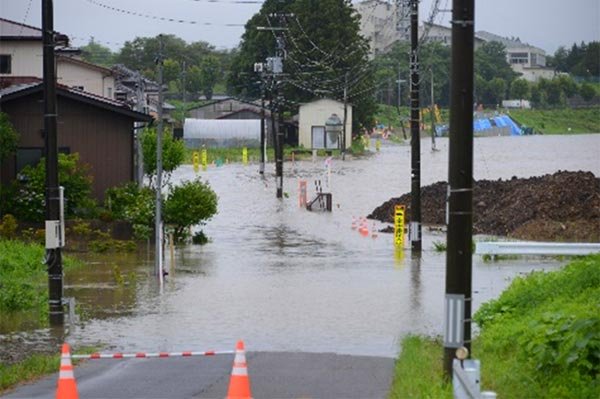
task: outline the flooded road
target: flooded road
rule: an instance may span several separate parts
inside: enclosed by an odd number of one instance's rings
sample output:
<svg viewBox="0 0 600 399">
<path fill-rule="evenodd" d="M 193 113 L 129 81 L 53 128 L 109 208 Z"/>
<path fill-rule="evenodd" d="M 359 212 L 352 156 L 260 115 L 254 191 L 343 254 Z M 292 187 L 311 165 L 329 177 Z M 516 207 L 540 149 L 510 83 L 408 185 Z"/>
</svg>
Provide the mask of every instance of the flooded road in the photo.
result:
<svg viewBox="0 0 600 399">
<path fill-rule="evenodd" d="M 284 200 L 275 199 L 274 164 L 268 164 L 266 178 L 259 177 L 257 165 L 227 165 L 199 173 L 219 195 L 219 213 L 203 229 L 212 241 L 204 246 L 189 246 L 175 250 L 175 266 L 161 290 L 152 274 L 152 254 L 120 255 L 111 259 L 93 257 L 99 264 L 67 276 L 65 295 L 75 297 L 83 313 L 82 320 L 70 333 L 69 340 L 74 345 L 93 345 L 101 343 L 123 351 L 149 350 L 230 349 L 237 339 L 243 338 L 250 351 L 297 351 L 392 357 L 398 353 L 400 339 L 410 332 L 441 336 L 444 290 L 445 254 L 434 251 L 434 242 L 445 242 L 445 233 L 424 229 L 423 253 L 420 259 L 412 259 L 408 242 L 404 254 L 394 251 L 392 234 L 380 234 L 375 238 L 363 237 L 351 227 L 353 217 L 365 216 L 386 200 L 410 191 L 410 147 L 406 145 L 384 144 L 380 152 L 366 158 L 333 162 L 331 181 L 334 209 L 332 213 L 312 213 L 298 207 L 297 179 L 307 179 L 309 198 L 314 195 L 314 179 L 327 181 L 323 160 L 285 163 Z M 475 139 L 475 179 L 491 179 L 534 176 L 562 170 L 586 170 L 600 177 L 600 135 L 479 138 Z M 474 255 L 473 284 L 475 309 L 484 301 L 498 296 L 514 276 L 541 269 L 554 269 L 565 263 L 552 259 L 530 258 L 490 263 Z M 422 186 L 447 179 L 448 139 L 437 139 L 437 152 L 430 151 L 430 140 L 422 139 Z M 190 165 L 175 171 L 173 181 L 193 179 L 196 175 Z M 122 276 L 124 284 L 115 285 L 115 272 Z"/>
</svg>

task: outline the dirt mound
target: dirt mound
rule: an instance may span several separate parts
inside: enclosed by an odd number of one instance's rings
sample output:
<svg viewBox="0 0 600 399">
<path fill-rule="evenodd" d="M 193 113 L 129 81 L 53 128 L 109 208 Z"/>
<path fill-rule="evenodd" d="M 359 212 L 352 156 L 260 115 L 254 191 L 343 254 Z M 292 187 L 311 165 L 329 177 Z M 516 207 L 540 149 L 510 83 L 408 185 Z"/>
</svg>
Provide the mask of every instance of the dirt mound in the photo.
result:
<svg viewBox="0 0 600 399">
<path fill-rule="evenodd" d="M 501 180 L 495 181 L 483 180 L 474 183 L 473 202 L 474 219 L 473 224 L 474 233 L 507 236 L 523 239 L 540 240 L 600 242 L 600 179 L 590 172 L 574 172 L 560 171 L 554 174 L 524 179 L 514 177 L 510 180 Z M 422 223 L 442 226 L 445 222 L 447 182 L 438 182 L 421 189 Z M 368 217 L 393 224 L 393 209 L 396 204 L 404 204 L 407 209 L 407 219 L 410 219 L 410 210 L 411 194 L 407 193 L 398 198 L 392 198 L 373 211 Z"/>
</svg>

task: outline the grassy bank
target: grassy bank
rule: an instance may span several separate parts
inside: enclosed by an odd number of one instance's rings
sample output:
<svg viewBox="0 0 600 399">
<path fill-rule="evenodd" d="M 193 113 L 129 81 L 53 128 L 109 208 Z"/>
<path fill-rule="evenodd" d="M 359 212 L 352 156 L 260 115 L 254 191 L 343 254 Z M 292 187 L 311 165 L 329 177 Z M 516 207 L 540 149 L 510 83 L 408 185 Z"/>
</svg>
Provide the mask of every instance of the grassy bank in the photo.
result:
<svg viewBox="0 0 600 399">
<path fill-rule="evenodd" d="M 509 111 L 510 115 L 519 123 L 528 127 L 533 127 L 538 133 L 551 134 L 600 133 L 600 107 L 580 109 L 560 109 L 546 110 L 536 109 L 522 110 L 518 109 Z M 379 104 L 375 118 L 378 122 L 388 126 L 393 126 L 397 133 L 401 133 L 400 124 L 400 118 L 396 107 Z M 441 109 L 442 123 L 448 123 L 449 118 L 448 109 Z M 409 110 L 407 107 L 401 107 L 401 113 L 404 119 L 408 118 Z M 428 125 L 430 120 L 426 115 L 425 123 Z M 408 122 L 405 122 L 406 129 L 408 129 Z"/>
<path fill-rule="evenodd" d="M 511 110 L 510 115 L 519 123 L 529 127 L 533 127 L 536 131 L 540 131 L 545 134 L 592 133 L 600 133 L 600 107 L 584 109 L 566 109 L 544 110 L 533 109 L 529 110 Z"/>
<path fill-rule="evenodd" d="M 473 343 L 473 355 L 482 361 L 482 389 L 498 392 L 498 397 L 557 398 L 600 398 L 600 317 L 598 311 L 600 307 L 600 254 L 575 260 L 559 271 L 545 273 L 537 272 L 524 277 L 515 279 L 511 285 L 498 299 L 483 305 L 474 318 L 481 328 L 481 333 Z M 390 397 L 446 397 L 448 387 L 444 386 L 441 368 L 442 343 L 424 338 L 410 337 L 403 341 Z"/>
<path fill-rule="evenodd" d="M 14 312 L 23 311 L 39 310 L 40 320 L 46 320 L 48 311 L 47 301 L 48 297 L 47 288 L 47 269 L 43 262 L 45 250 L 42 245 L 12 240 L 0 240 L 0 314 L 9 314 Z M 67 270 L 81 264 L 71 257 L 63 257 L 64 269 Z"/>
</svg>

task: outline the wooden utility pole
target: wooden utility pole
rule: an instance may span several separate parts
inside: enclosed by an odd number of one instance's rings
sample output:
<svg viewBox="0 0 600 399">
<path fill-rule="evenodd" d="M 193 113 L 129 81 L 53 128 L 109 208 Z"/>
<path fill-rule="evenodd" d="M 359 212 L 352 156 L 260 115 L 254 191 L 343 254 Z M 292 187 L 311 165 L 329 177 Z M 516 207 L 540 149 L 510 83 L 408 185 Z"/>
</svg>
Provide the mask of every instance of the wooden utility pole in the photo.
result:
<svg viewBox="0 0 600 399">
<path fill-rule="evenodd" d="M 472 270 L 472 229 L 473 165 L 473 79 L 474 23 L 474 0 L 453 0 L 452 23 L 452 51 L 451 74 L 450 112 L 449 167 L 449 198 L 447 240 L 447 257 L 445 295 L 444 359 L 443 363 L 445 372 L 448 377 L 452 377 L 452 363 L 457 348 L 464 346 L 470 351 L 471 347 Z"/>
<path fill-rule="evenodd" d="M 58 175 L 58 153 L 57 120 L 55 52 L 55 35 L 53 23 L 53 0 L 42 0 L 43 63 L 44 115 L 45 158 L 46 174 L 46 229 L 53 228 L 56 232 L 56 224 L 60 225 L 60 194 Z M 46 256 L 45 261 L 48 272 L 49 306 L 49 320 L 51 326 L 62 326 L 64 322 L 64 311 L 62 302 L 63 292 L 63 276 L 61 244 L 49 241 L 47 237 L 46 244 Z"/>
<path fill-rule="evenodd" d="M 422 248 L 421 235 L 421 219 L 420 154 L 420 112 L 419 89 L 419 81 L 420 77 L 419 70 L 418 43 L 419 39 L 418 34 L 418 6 L 419 0 L 411 0 L 411 44 L 410 63 L 411 77 L 410 75 L 411 95 L 411 213 L 409 231 L 411 246 L 413 253 L 420 253 Z"/>
</svg>

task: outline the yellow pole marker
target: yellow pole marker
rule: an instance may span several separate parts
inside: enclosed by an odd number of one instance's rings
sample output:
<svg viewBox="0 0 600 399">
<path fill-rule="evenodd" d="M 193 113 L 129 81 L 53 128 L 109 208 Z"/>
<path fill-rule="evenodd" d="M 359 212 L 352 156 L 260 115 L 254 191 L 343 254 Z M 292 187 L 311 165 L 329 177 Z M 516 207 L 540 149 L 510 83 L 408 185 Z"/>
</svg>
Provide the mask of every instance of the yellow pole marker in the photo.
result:
<svg viewBox="0 0 600 399">
<path fill-rule="evenodd" d="M 397 247 L 402 247 L 404 242 L 405 209 L 405 205 L 396 205 L 394 215 L 394 242 Z"/>
<path fill-rule="evenodd" d="M 202 168 L 205 172 L 207 169 L 208 159 L 207 152 L 206 148 L 202 148 L 201 158 L 202 160 Z"/>
<path fill-rule="evenodd" d="M 197 173 L 199 172 L 200 159 L 200 155 L 199 152 L 195 151 L 193 153 L 193 168 L 196 174 Z"/>
<path fill-rule="evenodd" d="M 381 141 L 382 140 L 378 139 L 376 141 L 376 151 L 379 152 L 381 148 Z"/>
<path fill-rule="evenodd" d="M 246 147 L 243 147 L 242 152 L 242 163 L 245 165 L 249 164 L 248 163 L 248 151 Z"/>
</svg>

